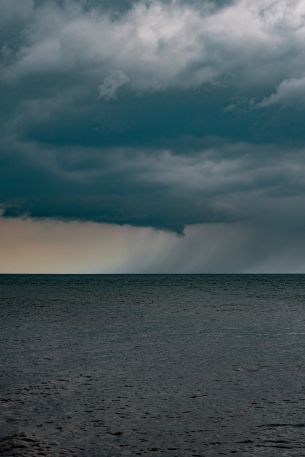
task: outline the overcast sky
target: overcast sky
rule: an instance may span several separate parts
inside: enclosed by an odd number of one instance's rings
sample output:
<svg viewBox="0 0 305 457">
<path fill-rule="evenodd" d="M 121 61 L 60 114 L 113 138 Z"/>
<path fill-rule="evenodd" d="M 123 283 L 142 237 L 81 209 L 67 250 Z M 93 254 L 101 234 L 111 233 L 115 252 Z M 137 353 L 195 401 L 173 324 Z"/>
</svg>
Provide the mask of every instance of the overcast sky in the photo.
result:
<svg viewBox="0 0 305 457">
<path fill-rule="evenodd" d="M 305 272 L 305 0 L 39 0 L 0 0 L 0 272 Z"/>
</svg>

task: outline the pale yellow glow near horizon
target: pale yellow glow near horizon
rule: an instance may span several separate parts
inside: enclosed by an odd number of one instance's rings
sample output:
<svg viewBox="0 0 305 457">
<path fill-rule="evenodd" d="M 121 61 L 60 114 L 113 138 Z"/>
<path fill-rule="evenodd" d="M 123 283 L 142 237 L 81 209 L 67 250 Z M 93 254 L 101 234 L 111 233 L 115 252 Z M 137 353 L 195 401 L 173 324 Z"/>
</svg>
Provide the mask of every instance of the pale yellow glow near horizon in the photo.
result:
<svg viewBox="0 0 305 457">
<path fill-rule="evenodd" d="M 28 218 L 10 218 L 0 217 L 0 273 L 72 273 L 218 273 L 305 273 L 305 247 L 296 236 L 288 238 L 284 232 L 276 233 L 259 226 L 255 228 L 244 223 L 216 223 L 191 225 L 186 227 L 183 235 L 152 228 L 76 221 L 40 220 Z"/>
<path fill-rule="evenodd" d="M 144 228 L 87 222 L 71 222 L 51 220 L 15 219 L 0 218 L 0 273 L 95 273 L 130 272 L 148 269 L 157 256 L 176 239 L 176 235 L 150 228 Z"/>
</svg>

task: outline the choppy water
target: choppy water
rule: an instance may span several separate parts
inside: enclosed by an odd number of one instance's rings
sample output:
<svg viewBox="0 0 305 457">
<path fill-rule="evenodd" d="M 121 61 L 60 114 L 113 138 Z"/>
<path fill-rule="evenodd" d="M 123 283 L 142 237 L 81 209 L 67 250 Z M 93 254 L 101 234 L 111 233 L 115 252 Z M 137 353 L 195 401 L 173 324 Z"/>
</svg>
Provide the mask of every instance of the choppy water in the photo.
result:
<svg viewBox="0 0 305 457">
<path fill-rule="evenodd" d="M 0 432 L 0 456 L 73 456 L 85 457 L 138 456 L 175 457 L 236 455 L 241 456 L 305 456 L 305 276 L 205 275 L 121 276 L 0 276 L 1 361 L 0 388 L 1 423 Z"/>
</svg>

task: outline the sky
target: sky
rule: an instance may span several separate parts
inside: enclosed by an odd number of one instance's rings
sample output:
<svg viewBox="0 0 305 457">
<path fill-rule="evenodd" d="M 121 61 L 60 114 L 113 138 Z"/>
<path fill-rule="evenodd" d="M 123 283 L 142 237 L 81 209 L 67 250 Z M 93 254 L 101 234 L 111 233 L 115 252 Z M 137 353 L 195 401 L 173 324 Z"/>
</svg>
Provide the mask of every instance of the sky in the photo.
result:
<svg viewBox="0 0 305 457">
<path fill-rule="evenodd" d="M 0 0 L 0 273 L 305 273 L 305 0 Z"/>
</svg>

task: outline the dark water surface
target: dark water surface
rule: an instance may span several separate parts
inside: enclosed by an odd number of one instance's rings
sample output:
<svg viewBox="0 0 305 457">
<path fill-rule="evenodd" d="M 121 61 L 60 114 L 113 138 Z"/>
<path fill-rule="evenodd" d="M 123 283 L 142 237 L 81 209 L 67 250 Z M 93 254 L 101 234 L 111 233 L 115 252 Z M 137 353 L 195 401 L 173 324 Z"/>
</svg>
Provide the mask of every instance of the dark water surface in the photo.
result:
<svg viewBox="0 0 305 457">
<path fill-rule="evenodd" d="M 0 384 L 1 423 L 0 430 L 0 456 L 77 456 L 82 457 L 139 456 L 229 456 L 305 456 L 305 276 L 299 275 L 124 275 L 94 276 L 0 276 L 1 363 Z"/>
</svg>

